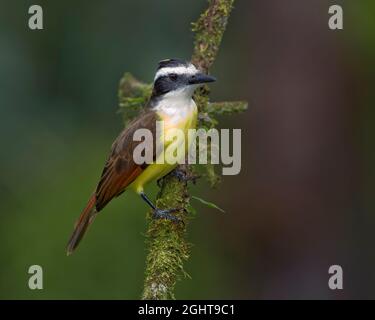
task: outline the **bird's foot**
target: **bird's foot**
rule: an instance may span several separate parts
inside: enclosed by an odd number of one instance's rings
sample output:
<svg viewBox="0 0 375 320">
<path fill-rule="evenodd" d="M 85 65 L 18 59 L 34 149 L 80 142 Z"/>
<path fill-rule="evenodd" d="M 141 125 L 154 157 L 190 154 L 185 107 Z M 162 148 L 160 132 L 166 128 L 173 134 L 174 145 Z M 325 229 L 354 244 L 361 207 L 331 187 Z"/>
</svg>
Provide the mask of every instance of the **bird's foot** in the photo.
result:
<svg viewBox="0 0 375 320">
<path fill-rule="evenodd" d="M 186 182 L 191 181 L 195 184 L 197 179 L 201 176 L 197 175 L 194 175 L 188 168 L 180 166 L 173 170 L 170 174 L 176 177 L 181 182 Z"/>
<path fill-rule="evenodd" d="M 171 209 L 160 209 L 156 208 L 158 209 L 153 210 L 153 216 L 151 216 L 155 219 L 164 219 L 169 220 L 176 223 L 180 223 L 184 224 L 183 220 L 180 218 L 172 214 L 173 213 L 180 211 L 182 210 L 180 209 L 175 208 Z"/>
</svg>

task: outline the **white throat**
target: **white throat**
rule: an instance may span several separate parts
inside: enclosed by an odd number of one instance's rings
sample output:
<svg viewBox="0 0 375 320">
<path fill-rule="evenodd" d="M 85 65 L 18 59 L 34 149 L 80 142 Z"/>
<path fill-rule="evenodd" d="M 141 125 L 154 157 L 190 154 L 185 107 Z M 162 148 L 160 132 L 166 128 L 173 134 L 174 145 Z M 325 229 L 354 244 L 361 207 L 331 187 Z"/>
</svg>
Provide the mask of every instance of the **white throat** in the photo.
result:
<svg viewBox="0 0 375 320">
<path fill-rule="evenodd" d="M 156 111 L 161 112 L 169 116 L 175 117 L 177 121 L 185 116 L 196 108 L 196 105 L 192 98 L 194 92 L 198 85 L 191 85 L 169 92 L 162 96 L 153 109 Z"/>
</svg>

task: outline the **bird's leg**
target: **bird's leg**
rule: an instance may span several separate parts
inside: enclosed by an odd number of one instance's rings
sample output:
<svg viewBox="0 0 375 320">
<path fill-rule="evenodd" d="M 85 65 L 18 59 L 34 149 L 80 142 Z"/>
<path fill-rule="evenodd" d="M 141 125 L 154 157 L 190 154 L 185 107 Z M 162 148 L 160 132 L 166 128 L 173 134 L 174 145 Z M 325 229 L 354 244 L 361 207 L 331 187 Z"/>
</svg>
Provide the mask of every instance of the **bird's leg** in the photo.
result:
<svg viewBox="0 0 375 320">
<path fill-rule="evenodd" d="M 172 213 L 180 211 L 181 210 L 176 208 L 170 209 L 160 209 L 156 207 L 146 195 L 146 194 L 142 192 L 140 194 L 143 200 L 152 208 L 153 212 L 153 218 L 158 219 L 165 219 L 170 220 L 174 222 L 184 222 L 179 218 L 174 215 L 172 215 Z"/>
</svg>

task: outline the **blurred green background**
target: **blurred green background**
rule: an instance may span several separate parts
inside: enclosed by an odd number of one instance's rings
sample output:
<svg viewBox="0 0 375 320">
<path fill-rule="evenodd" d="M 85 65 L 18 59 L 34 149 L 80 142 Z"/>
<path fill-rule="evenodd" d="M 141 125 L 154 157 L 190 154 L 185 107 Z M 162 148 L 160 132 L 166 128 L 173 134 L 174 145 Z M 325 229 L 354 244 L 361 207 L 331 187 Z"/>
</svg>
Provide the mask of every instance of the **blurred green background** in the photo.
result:
<svg viewBox="0 0 375 320">
<path fill-rule="evenodd" d="M 248 99 L 250 106 L 248 113 L 223 119 L 221 126 L 227 128 L 242 128 L 242 170 L 239 176 L 226 176 L 218 190 L 212 190 L 202 181 L 191 192 L 216 203 L 227 211 L 223 214 L 195 203 L 198 213 L 189 227 L 189 239 L 194 245 L 186 269 L 192 278 L 178 282 L 176 298 L 226 298 L 255 299 L 317 298 L 328 299 L 353 298 L 375 298 L 374 211 L 375 169 L 374 130 L 375 116 L 374 106 L 375 2 L 370 0 L 351 1 L 237 0 L 219 55 L 212 71 L 219 81 L 212 86 L 212 101 Z M 137 299 L 141 295 L 146 251 L 144 232 L 146 205 L 130 191 L 108 205 L 92 226 L 75 255 L 66 258 L 65 246 L 75 221 L 96 184 L 112 142 L 122 128 L 117 102 L 118 82 L 124 72 L 129 71 L 143 81 L 152 81 L 157 61 L 173 57 L 190 59 L 193 38 L 190 25 L 206 6 L 206 1 L 139 0 L 81 1 L 0 1 L 0 139 L 2 148 L 0 190 L 0 299 Z M 328 6 L 340 3 L 344 9 L 344 31 L 333 31 L 328 28 Z M 335 263 L 344 268 L 344 291 L 331 291 L 328 287 L 328 267 Z M 28 7 L 33 4 L 41 5 L 44 12 L 44 31 L 33 31 L 28 28 Z M 34 264 L 42 265 L 44 272 L 44 290 L 28 289 L 28 267 Z M 153 198 L 158 190 L 152 185 L 149 191 Z"/>
</svg>

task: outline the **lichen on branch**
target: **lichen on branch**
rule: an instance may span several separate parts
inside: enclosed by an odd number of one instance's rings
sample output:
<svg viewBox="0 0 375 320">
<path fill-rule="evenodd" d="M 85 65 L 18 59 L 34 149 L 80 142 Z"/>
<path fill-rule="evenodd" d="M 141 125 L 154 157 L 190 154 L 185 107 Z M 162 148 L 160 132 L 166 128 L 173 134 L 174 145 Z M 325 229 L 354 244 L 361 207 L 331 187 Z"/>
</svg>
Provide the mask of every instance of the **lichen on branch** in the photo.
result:
<svg viewBox="0 0 375 320">
<path fill-rule="evenodd" d="M 192 23 L 192 29 L 195 34 L 194 48 L 192 58 L 192 62 L 202 70 L 208 72 L 215 59 L 219 49 L 222 39 L 234 1 L 235 0 L 209 0 L 209 5 L 207 10 L 203 12 L 197 21 Z"/>
<path fill-rule="evenodd" d="M 190 245 L 186 239 L 186 232 L 189 220 L 190 200 L 188 185 L 185 180 L 194 179 L 194 173 L 191 166 L 179 166 L 179 171 L 184 173 L 186 179 L 176 176 L 173 172 L 162 179 L 160 192 L 157 197 L 156 204 L 160 209 L 180 208 L 181 210 L 175 214 L 178 218 L 182 219 L 185 223 L 176 223 L 166 220 L 153 220 L 150 211 L 147 216 L 148 226 L 146 234 L 148 249 L 146 261 L 145 279 L 142 299 L 152 300 L 174 299 L 174 291 L 177 280 L 188 275 L 184 270 L 184 263 L 189 257 Z M 197 21 L 191 25 L 195 34 L 194 48 L 192 56 L 192 62 L 203 71 L 208 72 L 217 55 L 232 7 L 234 0 L 209 0 L 207 10 L 202 13 Z M 151 93 L 152 85 L 140 82 L 127 72 L 121 80 L 119 89 L 120 111 L 123 115 L 126 124 L 146 105 Z M 208 129 L 213 127 L 217 124 L 216 115 L 224 115 L 244 111 L 247 103 L 239 102 L 209 103 L 209 86 L 204 86 L 195 93 L 194 98 L 199 110 L 200 127 Z M 219 180 L 215 173 L 213 165 L 206 165 L 208 179 L 212 185 L 216 184 Z"/>
<path fill-rule="evenodd" d="M 118 94 L 119 106 L 119 112 L 122 114 L 125 126 L 138 115 L 140 111 L 144 108 L 148 101 L 152 91 L 152 84 L 146 84 L 137 80 L 134 76 L 127 72 L 123 76 L 120 81 L 119 86 Z"/>
<path fill-rule="evenodd" d="M 183 276 L 188 276 L 183 267 L 184 263 L 189 257 L 190 244 L 185 240 L 185 235 L 188 222 L 186 212 L 183 210 L 175 214 L 178 218 L 183 219 L 184 223 L 172 223 L 166 220 L 156 220 L 151 217 L 151 213 L 148 214 L 148 220 L 147 241 L 149 248 L 146 263 L 146 268 L 144 286 L 143 299 L 151 300 L 174 299 L 174 288 L 177 280 Z M 190 198 L 187 192 L 187 187 L 186 182 L 182 182 L 176 177 L 168 174 L 167 178 L 163 179 L 161 189 L 157 198 L 156 205 L 160 208 L 188 208 Z"/>
</svg>

